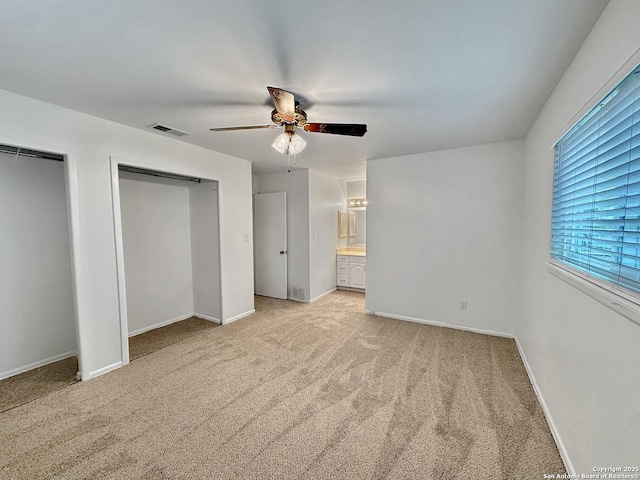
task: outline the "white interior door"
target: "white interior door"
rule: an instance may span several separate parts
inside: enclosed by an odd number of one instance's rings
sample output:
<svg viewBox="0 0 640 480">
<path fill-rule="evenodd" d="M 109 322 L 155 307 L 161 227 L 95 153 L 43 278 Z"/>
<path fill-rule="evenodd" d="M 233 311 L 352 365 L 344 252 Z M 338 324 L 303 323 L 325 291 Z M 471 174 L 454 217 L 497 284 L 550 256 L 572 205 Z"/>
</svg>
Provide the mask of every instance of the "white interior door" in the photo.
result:
<svg viewBox="0 0 640 480">
<path fill-rule="evenodd" d="M 255 257 L 255 293 L 259 295 L 284 299 L 287 299 L 287 240 L 286 217 L 286 193 L 281 191 L 276 193 L 258 194 L 254 195 L 254 235 Z"/>
</svg>

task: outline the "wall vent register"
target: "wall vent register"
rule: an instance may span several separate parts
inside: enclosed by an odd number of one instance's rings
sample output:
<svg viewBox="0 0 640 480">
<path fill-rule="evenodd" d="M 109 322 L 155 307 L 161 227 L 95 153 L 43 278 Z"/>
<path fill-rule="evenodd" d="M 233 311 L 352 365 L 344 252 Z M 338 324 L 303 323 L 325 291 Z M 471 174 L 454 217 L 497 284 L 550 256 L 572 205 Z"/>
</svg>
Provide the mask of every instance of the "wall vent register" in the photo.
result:
<svg viewBox="0 0 640 480">
<path fill-rule="evenodd" d="M 189 135 L 189 133 L 164 125 L 156 123 L 154 123 L 148 127 L 177 137 L 181 137 Z"/>
</svg>

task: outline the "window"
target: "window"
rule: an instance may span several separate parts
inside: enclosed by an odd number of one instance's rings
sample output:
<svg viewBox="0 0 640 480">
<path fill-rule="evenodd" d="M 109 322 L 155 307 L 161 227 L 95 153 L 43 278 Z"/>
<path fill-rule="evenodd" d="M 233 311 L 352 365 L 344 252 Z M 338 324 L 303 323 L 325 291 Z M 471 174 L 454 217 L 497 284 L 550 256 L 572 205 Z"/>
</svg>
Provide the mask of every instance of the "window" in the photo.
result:
<svg viewBox="0 0 640 480">
<path fill-rule="evenodd" d="M 640 304 L 640 66 L 638 66 L 568 132 L 555 145 L 551 248 L 551 260 L 596 283 L 616 291 L 620 289 L 635 295 L 635 301 Z"/>
</svg>

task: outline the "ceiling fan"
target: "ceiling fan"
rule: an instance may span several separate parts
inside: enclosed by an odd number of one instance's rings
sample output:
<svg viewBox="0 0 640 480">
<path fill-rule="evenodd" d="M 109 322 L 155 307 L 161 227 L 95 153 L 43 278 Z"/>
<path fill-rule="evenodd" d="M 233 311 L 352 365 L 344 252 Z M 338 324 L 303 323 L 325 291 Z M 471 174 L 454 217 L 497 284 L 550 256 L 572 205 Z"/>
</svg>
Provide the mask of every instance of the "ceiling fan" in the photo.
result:
<svg viewBox="0 0 640 480">
<path fill-rule="evenodd" d="M 366 124 L 307 123 L 307 114 L 299 108 L 300 104 L 290 92 L 274 87 L 267 87 L 275 107 L 271 114 L 272 125 L 241 126 L 233 127 L 211 128 L 210 130 L 215 132 L 241 130 L 262 129 L 273 129 L 284 125 L 285 129 L 274 141 L 272 147 L 282 154 L 294 155 L 301 152 L 306 146 L 306 141 L 294 131 L 297 126 L 309 132 L 323 133 L 362 137 L 367 131 Z"/>
</svg>

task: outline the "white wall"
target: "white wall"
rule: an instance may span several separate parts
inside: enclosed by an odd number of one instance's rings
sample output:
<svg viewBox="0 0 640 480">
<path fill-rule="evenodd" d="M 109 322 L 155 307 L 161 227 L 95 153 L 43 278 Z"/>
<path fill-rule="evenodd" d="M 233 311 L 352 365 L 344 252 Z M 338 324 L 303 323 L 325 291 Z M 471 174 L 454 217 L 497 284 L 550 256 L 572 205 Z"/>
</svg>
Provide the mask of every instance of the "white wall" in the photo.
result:
<svg viewBox="0 0 640 480">
<path fill-rule="evenodd" d="M 310 286 L 311 290 L 310 299 L 312 300 L 326 293 L 336 289 L 336 249 L 338 242 L 338 210 L 344 211 L 346 206 L 346 200 L 339 181 L 335 178 L 314 170 L 309 170 L 309 223 L 310 233 L 309 237 L 310 247 Z"/>
<path fill-rule="evenodd" d="M 193 275 L 193 312 L 197 316 L 211 320 L 219 321 L 221 317 L 219 237 L 217 182 L 206 182 L 200 183 L 189 182 L 192 269 Z"/>
<path fill-rule="evenodd" d="M 304 299 L 296 297 L 296 300 L 310 301 L 310 264 L 309 241 L 309 169 L 299 169 L 289 172 L 260 175 L 258 179 L 258 193 L 287 192 L 287 265 L 288 287 L 304 288 Z"/>
<path fill-rule="evenodd" d="M 347 189 L 347 199 L 358 198 L 366 198 L 366 181 L 362 180 L 363 181 L 350 181 L 346 183 Z"/>
<path fill-rule="evenodd" d="M 632 68 L 631 64 L 619 71 L 640 48 L 640 2 L 632 0 L 612 0 L 529 132 L 525 144 L 525 176 L 523 200 L 522 243 L 520 260 L 521 278 L 521 308 L 517 317 L 516 334 L 559 436 L 565 457 L 578 473 L 592 473 L 593 466 L 620 466 L 637 465 L 640 457 L 640 404 L 640 327 L 547 272 L 549 253 L 553 168 L 553 144 L 562 130 L 570 126 L 573 117 L 599 99 L 605 91 L 598 92 L 615 75 L 622 76 Z M 640 63 L 638 55 L 632 63 Z"/>
<path fill-rule="evenodd" d="M 19 373 L 29 366 L 35 367 L 66 356 L 76 350 L 75 319 L 73 298 L 64 166 L 63 162 L 3 154 L 0 154 L 0 379 Z"/>
<path fill-rule="evenodd" d="M 223 322 L 251 313 L 253 309 L 253 270 L 252 242 L 244 242 L 245 233 L 252 237 L 251 188 L 251 167 L 250 162 L 184 143 L 157 133 L 129 127 L 0 90 L 0 142 L 68 154 L 68 162 L 71 172 L 69 180 L 75 193 L 78 224 L 74 232 L 76 276 L 79 325 L 80 368 L 84 379 L 120 366 L 122 359 L 115 253 L 115 240 L 110 175 L 110 156 L 127 159 L 129 163 L 142 168 L 179 173 L 195 177 L 218 180 L 221 234 L 221 259 Z"/>
<path fill-rule="evenodd" d="M 516 141 L 371 161 L 367 162 L 367 310 L 401 317 L 511 334 L 514 313 L 517 275 L 518 241 L 523 155 L 522 141 Z M 464 311 L 459 308 L 459 300 L 467 300 L 468 309 Z"/>
<path fill-rule="evenodd" d="M 155 327 L 190 317 L 193 312 L 193 293 L 189 189 L 186 181 L 125 172 L 120 172 L 120 196 L 126 288 L 128 327 L 130 335 L 141 333 Z"/>
<path fill-rule="evenodd" d="M 288 287 L 304 288 L 304 299 L 294 298 L 296 300 L 311 301 L 335 289 L 336 285 L 335 257 L 338 240 L 337 211 L 346 209 L 345 193 L 341 181 L 323 173 L 307 169 L 299 169 L 284 173 L 267 174 L 254 177 L 254 193 L 287 192 Z"/>
</svg>

